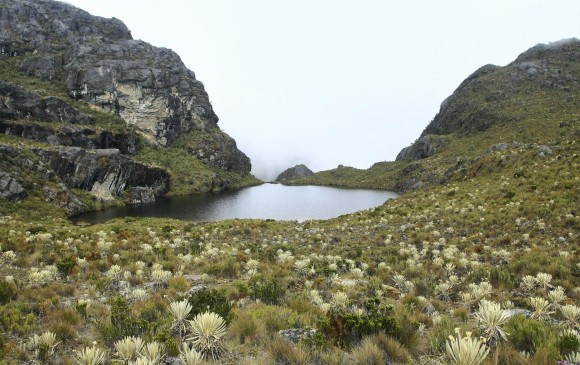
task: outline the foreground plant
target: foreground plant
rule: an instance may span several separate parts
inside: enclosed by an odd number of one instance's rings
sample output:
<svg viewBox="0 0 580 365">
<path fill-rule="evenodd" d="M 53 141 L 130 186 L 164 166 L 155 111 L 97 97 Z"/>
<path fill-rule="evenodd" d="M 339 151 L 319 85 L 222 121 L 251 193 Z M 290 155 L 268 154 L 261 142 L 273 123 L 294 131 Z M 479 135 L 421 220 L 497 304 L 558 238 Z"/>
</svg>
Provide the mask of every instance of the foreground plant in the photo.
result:
<svg viewBox="0 0 580 365">
<path fill-rule="evenodd" d="M 490 301 L 484 300 L 480 302 L 479 310 L 475 313 L 475 317 L 478 321 L 483 335 L 489 343 L 493 345 L 502 340 L 507 340 L 507 333 L 500 327 L 507 323 L 510 317 L 510 312 L 507 310 L 502 310 L 499 303 L 497 303 Z"/>
<path fill-rule="evenodd" d="M 140 353 L 141 356 L 149 361 L 153 364 L 157 364 L 162 359 L 165 354 L 165 346 L 159 342 L 153 341 L 153 342 L 146 344 L 143 349 Z"/>
<path fill-rule="evenodd" d="M 466 337 L 462 337 L 459 328 L 454 329 L 458 337 L 449 336 L 449 338 L 446 342 L 446 353 L 450 360 L 450 364 L 457 365 L 478 365 L 482 363 L 489 353 L 490 349 L 484 344 L 485 340 L 473 338 L 471 338 L 471 333 L 467 331 Z"/>
<path fill-rule="evenodd" d="M 550 303 L 546 299 L 539 297 L 533 297 L 529 298 L 529 302 L 533 309 L 533 313 L 532 313 L 531 317 L 536 319 L 543 320 L 548 318 L 550 314 L 554 313 L 553 311 L 549 311 Z"/>
<path fill-rule="evenodd" d="M 575 305 L 568 304 L 563 306 L 562 307 L 561 305 L 560 310 L 562 314 L 566 320 L 566 324 L 571 328 L 572 328 L 580 326 L 580 307 L 575 306 Z"/>
<path fill-rule="evenodd" d="M 206 312 L 197 315 L 193 320 L 189 321 L 191 330 L 191 336 L 187 340 L 192 342 L 193 346 L 202 356 L 205 359 L 211 358 L 215 360 L 219 358 L 223 351 L 221 339 L 226 333 L 226 325 L 223 318 L 217 314 L 212 312 Z"/>
<path fill-rule="evenodd" d="M 142 350 L 144 343 L 141 338 L 137 337 L 128 336 L 114 343 L 114 347 L 116 351 L 115 356 L 120 360 L 124 362 L 134 360 Z"/>
<path fill-rule="evenodd" d="M 106 351 L 100 348 L 98 348 L 94 343 L 92 347 L 86 347 L 82 350 L 78 351 L 74 359 L 75 359 L 76 363 L 80 365 L 97 365 L 104 364 L 106 360 Z"/>
<path fill-rule="evenodd" d="M 47 331 L 40 335 L 34 334 L 28 341 L 26 345 L 27 349 L 28 349 L 34 353 L 34 356 L 42 358 L 54 354 L 56 346 L 61 342 L 56 342 L 56 334 L 49 331 Z"/>
<path fill-rule="evenodd" d="M 175 301 L 170 304 L 169 309 L 174 318 L 171 328 L 173 330 L 177 330 L 180 337 L 186 332 L 187 328 L 187 317 L 191 311 L 192 307 L 190 303 L 185 299 L 181 301 Z"/>
<path fill-rule="evenodd" d="M 571 365 L 574 364 L 579 364 L 580 362 L 580 351 L 578 351 L 569 354 L 565 356 L 566 361 Z"/>
<path fill-rule="evenodd" d="M 182 361 L 184 365 L 197 365 L 202 363 L 203 359 L 200 353 L 195 350 L 195 348 L 191 347 L 185 343 L 183 343 L 180 351 L 180 355 L 179 357 L 181 361 Z"/>
</svg>

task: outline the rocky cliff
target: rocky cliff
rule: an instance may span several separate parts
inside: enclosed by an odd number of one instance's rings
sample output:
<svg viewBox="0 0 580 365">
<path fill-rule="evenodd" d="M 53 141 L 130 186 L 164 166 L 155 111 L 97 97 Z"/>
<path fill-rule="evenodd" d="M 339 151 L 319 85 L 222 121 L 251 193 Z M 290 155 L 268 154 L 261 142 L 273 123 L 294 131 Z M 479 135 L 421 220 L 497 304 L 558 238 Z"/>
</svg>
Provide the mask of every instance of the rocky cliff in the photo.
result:
<svg viewBox="0 0 580 365">
<path fill-rule="evenodd" d="M 283 182 L 291 180 L 298 178 L 310 176 L 314 174 L 309 168 L 302 164 L 300 164 L 293 167 L 287 169 L 280 174 L 278 176 L 275 181 L 278 182 Z"/>
<path fill-rule="evenodd" d="M 564 98 L 574 98 L 580 85 L 580 75 L 578 75 L 576 66 L 580 60 L 580 40 L 573 38 L 547 44 L 538 44 L 520 55 L 516 60 L 504 67 L 485 65 L 467 77 L 449 97 L 442 102 L 439 111 L 414 144 L 402 150 L 395 160 L 416 160 L 428 157 L 440 150 L 444 143 L 446 134 L 466 134 L 484 131 L 495 125 L 513 122 L 525 118 L 525 110 L 506 110 L 507 105 L 517 98 L 522 99 L 521 107 L 526 108 L 526 100 L 555 90 Z"/>
<path fill-rule="evenodd" d="M 0 131 L 5 141 L 12 143 L 17 139 L 33 141 L 42 145 L 40 150 L 36 145 L 31 162 L 35 164 L 43 163 L 50 167 L 68 188 L 91 191 L 98 199 L 110 202 L 110 194 L 127 202 L 147 201 L 168 191 L 173 184 L 178 184 L 178 172 L 151 159 L 151 151 L 163 156 L 165 148 L 180 150 L 204 164 L 195 167 L 208 172 L 199 173 L 199 180 L 211 175 L 211 186 L 217 184 L 225 188 L 236 185 L 232 174 L 241 176 L 249 174 L 251 167 L 249 158 L 237 148 L 235 141 L 219 129 L 217 117 L 202 84 L 173 51 L 133 39 L 129 30 L 120 20 L 97 17 L 63 2 L 48 0 L 3 0 L 0 9 Z M 74 166 L 90 178 L 79 186 L 71 181 L 70 170 Z M 5 186 L 14 187 L 14 172 L 3 171 Z M 140 187 L 148 192 L 140 197 L 129 191 L 128 187 Z M 21 143 L 15 150 L 25 154 L 28 149 Z M 146 160 L 159 166 L 154 168 L 137 161 Z M 141 156 L 144 147 L 148 150 L 147 158 Z M 107 193 L 102 192 L 102 186 L 107 186 Z"/>
</svg>

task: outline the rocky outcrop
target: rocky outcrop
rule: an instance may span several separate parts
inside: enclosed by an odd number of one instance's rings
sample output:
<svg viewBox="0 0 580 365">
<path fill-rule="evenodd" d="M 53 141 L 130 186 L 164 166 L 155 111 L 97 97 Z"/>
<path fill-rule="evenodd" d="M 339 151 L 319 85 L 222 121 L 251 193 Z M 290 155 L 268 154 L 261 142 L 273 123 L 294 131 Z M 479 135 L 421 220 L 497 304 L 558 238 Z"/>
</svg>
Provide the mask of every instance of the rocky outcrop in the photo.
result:
<svg viewBox="0 0 580 365">
<path fill-rule="evenodd" d="M 31 92 L 7 82 L 0 80 L 0 120 L 32 119 L 37 121 L 46 122 L 60 122 L 78 124 L 94 124 L 93 120 L 70 105 L 62 99 L 55 97 L 46 97 L 42 98 L 38 94 Z"/>
<path fill-rule="evenodd" d="M 48 201 L 62 208 L 68 216 L 75 216 L 90 210 L 90 208 L 79 200 L 78 197 L 69 190 L 66 185 L 61 183 L 57 188 L 53 188 L 48 186 L 43 187 L 43 192 L 45 193 L 47 201 Z"/>
<path fill-rule="evenodd" d="M 24 188 L 9 174 L 0 170 L 0 199 L 13 200 L 18 200 L 26 195 Z"/>
<path fill-rule="evenodd" d="M 55 146 L 60 145 L 80 147 L 87 149 L 107 149 L 114 148 L 119 149 L 122 154 L 133 155 L 139 150 L 139 140 L 137 135 L 131 131 L 115 131 L 99 130 L 89 127 L 73 125 L 68 125 L 56 128 L 50 125 L 44 125 L 40 123 L 33 123 L 6 121 L 0 120 L 0 133 L 7 135 L 11 135 L 31 140 L 48 143 Z"/>
<path fill-rule="evenodd" d="M 147 196 L 147 201 L 151 201 L 151 196 L 157 196 L 165 194 L 169 189 L 169 175 L 163 169 L 150 167 L 134 161 L 121 154 L 118 149 L 94 150 L 86 150 L 81 148 L 60 146 L 52 149 L 37 148 L 34 151 L 44 163 L 48 164 L 57 176 L 70 188 L 75 188 L 90 191 L 101 200 L 105 202 L 113 201 L 116 197 L 120 197 L 126 189 L 130 192 L 132 203 L 140 202 L 139 197 Z"/>
<path fill-rule="evenodd" d="M 302 177 L 306 177 L 314 174 L 309 168 L 302 164 L 299 164 L 282 172 L 276 179 L 275 181 L 278 182 L 290 181 L 291 180 Z"/>
<path fill-rule="evenodd" d="M 57 205 L 69 215 L 74 215 L 89 209 L 83 202 L 94 208 L 109 204 L 139 203 L 152 201 L 169 191 L 170 182 L 167 170 L 174 173 L 172 165 L 159 161 L 162 166 L 154 168 L 132 160 L 145 148 L 153 147 L 145 160 L 155 163 L 168 147 L 182 149 L 207 164 L 183 172 L 205 179 L 199 190 L 225 190 L 239 177 L 235 174 L 224 174 L 217 169 L 242 174 L 251 173 L 250 159 L 238 149 L 235 141 L 217 126 L 218 121 L 203 85 L 173 51 L 133 39 L 129 30 L 120 20 L 97 17 L 63 2 L 51 0 L 3 0 L 0 6 L 0 59 L 3 69 L 0 85 L 0 134 L 16 137 L 6 139 L 11 146 L 0 150 L 0 192 L 2 199 L 42 199 Z M 74 189 L 85 190 L 94 196 L 91 200 Z M 46 144 L 31 143 L 22 140 L 35 141 Z"/>
<path fill-rule="evenodd" d="M 397 161 L 406 160 L 416 160 L 425 158 L 435 154 L 445 145 L 446 139 L 444 136 L 427 135 L 421 137 L 414 143 L 410 146 L 402 149 L 397 156 L 395 160 Z"/>
<path fill-rule="evenodd" d="M 168 49 L 153 46 L 145 42 L 132 39 L 131 33 L 120 20 L 97 17 L 67 4 L 50 0 L 5 0 L 0 13 L 0 53 L 7 55 L 19 55 L 24 57 L 18 68 L 24 74 L 63 83 L 71 97 L 87 102 L 122 117 L 126 124 L 134 127 L 147 143 L 159 146 L 170 146 L 180 137 L 192 131 L 211 131 L 212 136 L 222 134 L 221 139 L 226 143 L 220 146 L 221 152 L 209 153 L 213 146 L 201 146 L 204 156 L 214 155 L 215 161 L 206 160 L 215 166 L 243 173 L 251 171 L 249 158 L 237 149 L 235 142 L 217 127 L 218 118 L 214 112 L 203 84 L 197 80 L 194 73 L 186 67 L 176 53 Z"/>
<path fill-rule="evenodd" d="M 236 171 L 245 174 L 249 173 L 251 169 L 251 163 L 249 158 L 242 152 L 237 149 L 235 140 L 225 133 L 217 130 L 213 130 L 202 133 L 193 133 L 189 137 L 185 148 L 188 153 L 209 164 L 226 171 Z"/>
<path fill-rule="evenodd" d="M 19 68 L 21 72 L 48 80 L 58 80 L 65 83 L 70 96 L 91 103 L 120 116 L 130 125 L 135 126 L 149 143 L 165 146 L 170 145 L 180 136 L 192 130 L 217 129 L 218 118 L 214 112 L 201 82 L 197 81 L 193 72 L 186 67 L 176 53 L 168 49 L 156 47 L 139 40 L 134 40 L 125 25 L 119 20 L 96 17 L 64 3 L 46 0 L 7 0 L 0 17 L 0 27 L 4 30 L 0 35 L 0 45 L 7 54 L 28 54 Z M 233 161 L 224 163 L 235 167 L 237 162 Z M 242 153 L 238 151 L 229 154 L 234 155 Z"/>
</svg>

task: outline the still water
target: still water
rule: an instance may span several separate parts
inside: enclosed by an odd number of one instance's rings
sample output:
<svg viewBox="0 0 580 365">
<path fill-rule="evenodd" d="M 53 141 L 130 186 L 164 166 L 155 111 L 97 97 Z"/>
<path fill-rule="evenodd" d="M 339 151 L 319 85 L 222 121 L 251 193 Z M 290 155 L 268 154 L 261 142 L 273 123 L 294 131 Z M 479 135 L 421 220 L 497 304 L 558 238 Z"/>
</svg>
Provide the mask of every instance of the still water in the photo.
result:
<svg viewBox="0 0 580 365">
<path fill-rule="evenodd" d="M 87 213 L 74 218 L 75 222 L 98 223 L 120 217 L 168 217 L 194 221 L 212 221 L 237 218 L 251 218 L 285 220 L 327 219 L 381 205 L 387 200 L 397 197 L 395 192 L 363 189 L 347 189 L 330 187 L 310 186 L 287 186 L 279 184 L 263 184 L 263 185 L 232 191 L 165 198 L 160 198 L 155 202 L 147 204 L 112 208 L 101 211 Z"/>
</svg>

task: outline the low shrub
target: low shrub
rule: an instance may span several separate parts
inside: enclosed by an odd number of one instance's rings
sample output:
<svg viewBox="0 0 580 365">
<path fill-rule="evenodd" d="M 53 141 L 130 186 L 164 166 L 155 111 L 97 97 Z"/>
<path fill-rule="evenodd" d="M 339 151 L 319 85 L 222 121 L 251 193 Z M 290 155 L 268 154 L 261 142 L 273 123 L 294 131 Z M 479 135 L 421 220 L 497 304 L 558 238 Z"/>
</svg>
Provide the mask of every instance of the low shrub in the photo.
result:
<svg viewBox="0 0 580 365">
<path fill-rule="evenodd" d="M 398 338 L 401 334 L 401 328 L 399 324 L 392 315 L 392 306 L 382 305 L 378 299 L 370 299 L 365 303 L 365 313 L 355 313 L 347 311 L 332 309 L 328 312 L 327 316 L 318 321 L 318 328 L 339 347 L 349 347 L 360 342 L 364 336 L 375 334 L 382 332 Z"/>
<path fill-rule="evenodd" d="M 258 299 L 263 302 L 269 304 L 279 304 L 287 289 L 283 287 L 276 278 L 262 275 L 258 275 L 251 279 L 250 287 L 251 295 L 253 299 Z"/>
<path fill-rule="evenodd" d="M 193 319 L 197 315 L 209 311 L 220 315 L 228 325 L 230 323 L 234 315 L 232 311 L 232 307 L 228 299 L 221 293 L 214 289 L 203 288 L 203 289 L 197 291 L 187 298 L 192 307 L 192 309 L 188 317 L 189 319 Z"/>
<path fill-rule="evenodd" d="M 15 284 L 11 282 L 9 282 L 4 279 L 0 279 L 0 304 L 5 304 L 12 300 L 16 298 L 17 294 L 17 288 Z"/>
</svg>

